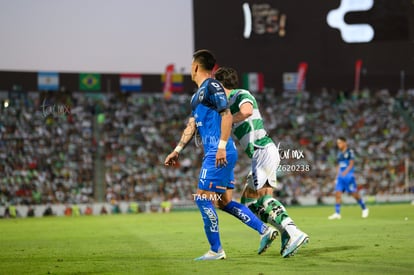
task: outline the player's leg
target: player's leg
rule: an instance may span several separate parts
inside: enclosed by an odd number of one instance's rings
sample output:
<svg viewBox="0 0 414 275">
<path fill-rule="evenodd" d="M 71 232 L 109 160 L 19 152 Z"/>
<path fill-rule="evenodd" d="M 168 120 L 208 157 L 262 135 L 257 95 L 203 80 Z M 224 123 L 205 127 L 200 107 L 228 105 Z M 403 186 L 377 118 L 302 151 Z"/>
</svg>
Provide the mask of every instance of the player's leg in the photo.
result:
<svg viewBox="0 0 414 275">
<path fill-rule="evenodd" d="M 227 189 L 227 191 L 223 194 L 222 199 L 219 203 L 219 208 L 224 211 L 232 215 L 250 227 L 255 230 L 260 234 L 262 234 L 266 231 L 267 227 L 251 210 L 244 205 L 232 200 L 232 189 Z"/>
<path fill-rule="evenodd" d="M 348 190 L 347 190 L 355 199 L 360 206 L 362 210 L 362 218 L 367 218 L 369 215 L 369 209 L 367 208 L 365 203 L 363 199 L 358 191 L 356 182 L 354 176 L 350 176 L 348 180 Z"/>
<path fill-rule="evenodd" d="M 304 232 L 300 231 L 288 214 L 283 204 L 273 197 L 273 191 L 277 184 L 276 177 L 276 173 L 280 160 L 276 146 L 273 143 L 272 145 L 255 151 L 252 160 L 252 171 L 251 175 L 247 177 L 247 184 L 242 196 L 242 202 L 249 206 L 249 208 L 259 216 L 261 220 L 272 225 L 278 229 L 282 236 L 281 241 L 281 254 L 284 255 L 286 248 L 290 246 L 291 251 L 295 250 L 289 244 L 291 238 L 295 239 L 291 242 L 294 244 L 296 239 L 300 237 L 303 241 L 308 240 L 308 236 Z"/>
<path fill-rule="evenodd" d="M 276 222 L 276 219 L 270 219 L 265 214 L 267 206 L 263 205 L 267 198 L 273 196 L 273 188 L 275 188 L 277 184 L 276 173 L 280 161 L 280 157 L 277 148 L 274 144 L 272 144 L 264 148 L 256 149 L 252 157 L 251 172 L 247 175 L 244 189 L 242 193 L 241 202 L 250 208 L 263 222 L 268 223 L 277 228 L 281 235 L 281 254 L 289 241 L 290 238 L 288 233 L 281 224 Z M 258 190 L 260 190 L 260 195 L 258 191 Z"/>
<path fill-rule="evenodd" d="M 204 225 L 204 230 L 210 246 L 210 250 L 202 256 L 195 259 L 196 260 L 210 260 L 225 259 L 226 256 L 221 244 L 219 232 L 219 219 L 212 201 L 215 197 L 216 191 L 207 181 L 210 177 L 214 177 L 216 168 L 215 165 L 215 159 L 205 158 L 201 167 L 197 192 L 194 197 L 194 200 L 201 214 Z"/>
<path fill-rule="evenodd" d="M 197 193 L 194 198 L 195 202 L 198 207 L 202 217 L 204 225 L 204 230 L 207 238 L 210 245 L 210 249 L 207 253 L 200 257 L 194 260 L 206 260 L 225 259 L 226 257 L 225 253 L 221 245 L 219 231 L 219 220 L 214 206 L 210 198 L 214 197 L 214 192 L 205 191 L 201 190 L 197 190 Z"/>
<path fill-rule="evenodd" d="M 262 253 L 270 246 L 273 241 L 277 236 L 277 231 L 263 223 L 251 210 L 244 205 L 237 202 L 232 199 L 232 191 L 234 188 L 234 167 L 236 163 L 237 156 L 229 155 L 228 153 L 227 158 L 228 163 L 227 163 L 226 167 L 221 168 L 218 174 L 220 180 L 226 183 L 226 192 L 224 193 L 222 198 L 219 202 L 219 207 L 224 211 L 232 215 L 237 218 L 248 226 L 257 231 L 261 235 L 261 239 L 258 251 L 258 255 Z"/>
<path fill-rule="evenodd" d="M 344 182 L 343 178 L 339 177 L 338 176 L 336 180 L 335 191 L 335 213 L 329 216 L 328 219 L 332 220 L 337 219 L 341 219 L 341 205 L 342 193 L 345 188 L 344 187 Z"/>
<path fill-rule="evenodd" d="M 209 179 L 210 185 L 213 185 L 213 189 L 215 186 L 215 191 L 220 192 L 224 195 L 221 198 L 218 202 L 218 205 L 220 209 L 234 216 L 247 225 L 255 230 L 260 234 L 262 234 L 267 230 L 267 226 L 262 222 L 245 206 L 237 202 L 232 199 L 232 191 L 234 188 L 234 168 L 237 160 L 237 156 L 228 153 L 227 158 L 227 165 L 219 169 L 216 174 L 214 179 Z"/>
<path fill-rule="evenodd" d="M 232 200 L 232 189 L 235 187 L 229 186 L 230 187 L 225 193 L 222 199 L 219 203 L 219 207 L 224 211 L 232 215 L 237 218 L 248 226 L 257 231 L 261 236 L 258 252 L 259 255 L 266 251 L 268 247 L 272 244 L 273 240 L 277 237 L 278 233 L 275 229 L 263 223 L 249 208 L 242 204 Z"/>
<path fill-rule="evenodd" d="M 276 230 L 268 232 L 268 227 L 264 224 L 246 207 L 236 202 L 231 200 L 231 193 L 226 195 L 225 193 L 228 188 L 233 188 L 234 176 L 233 170 L 237 159 L 237 151 L 233 154 L 227 154 L 227 165 L 222 167 L 215 167 L 215 156 L 206 156 L 203 162 L 203 166 L 200 172 L 199 190 L 202 190 L 202 196 L 206 196 L 217 201 L 217 204 L 225 211 L 231 214 L 260 233 L 265 235 L 264 240 L 259 248 L 259 254 L 263 252 L 271 243 L 277 235 Z M 199 206 L 200 212 L 204 212 L 203 219 L 204 221 L 206 234 L 209 235 L 211 230 L 208 226 L 214 225 L 216 220 L 218 225 L 218 218 L 210 199 L 206 204 L 205 200 L 201 200 L 196 204 Z M 205 256 L 216 252 L 217 247 L 212 246 L 210 251 L 198 259 L 203 260 L 211 256 Z M 212 241 L 217 241 L 213 237 Z"/>
<path fill-rule="evenodd" d="M 256 192 L 260 198 L 254 202 L 250 202 L 249 208 L 256 213 L 261 219 L 263 221 L 270 224 L 278 229 L 281 234 L 281 247 L 280 254 L 284 257 L 289 257 L 296 253 L 300 246 L 307 243 L 309 239 L 308 235 L 298 228 L 291 217 L 289 216 L 287 211 L 283 204 L 271 196 L 273 188 L 269 187 L 264 187 Z M 247 187 L 243 197 L 249 198 L 249 194 L 252 194 L 254 191 Z M 252 199 L 251 195 L 249 199 Z"/>
<path fill-rule="evenodd" d="M 242 195 L 241 202 L 247 206 L 267 224 L 269 220 L 259 213 L 262 210 L 266 208 L 263 204 L 265 200 L 261 197 L 268 196 L 273 197 L 273 188 L 275 188 L 277 184 L 276 175 L 277 168 L 280 162 L 280 159 L 277 147 L 273 144 L 269 144 L 267 147 L 256 149 L 252 157 L 251 172 L 247 175 L 244 189 Z M 277 228 L 281 231 L 277 224 L 272 224 Z"/>
</svg>

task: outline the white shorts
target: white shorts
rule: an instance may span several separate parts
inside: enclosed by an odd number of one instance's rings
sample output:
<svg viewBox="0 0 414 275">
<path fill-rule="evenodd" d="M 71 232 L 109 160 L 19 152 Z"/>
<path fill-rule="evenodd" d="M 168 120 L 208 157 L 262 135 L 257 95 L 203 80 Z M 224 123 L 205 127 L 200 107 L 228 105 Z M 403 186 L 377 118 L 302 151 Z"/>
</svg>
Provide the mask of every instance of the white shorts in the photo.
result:
<svg viewBox="0 0 414 275">
<path fill-rule="evenodd" d="M 255 149 L 252 159 L 251 176 L 250 178 L 250 173 L 247 179 L 247 184 L 250 189 L 257 190 L 263 188 L 267 182 L 271 187 L 276 188 L 277 186 L 277 169 L 279 165 L 280 161 L 279 151 L 274 143 L 272 143 L 263 148 L 259 148 Z"/>
</svg>

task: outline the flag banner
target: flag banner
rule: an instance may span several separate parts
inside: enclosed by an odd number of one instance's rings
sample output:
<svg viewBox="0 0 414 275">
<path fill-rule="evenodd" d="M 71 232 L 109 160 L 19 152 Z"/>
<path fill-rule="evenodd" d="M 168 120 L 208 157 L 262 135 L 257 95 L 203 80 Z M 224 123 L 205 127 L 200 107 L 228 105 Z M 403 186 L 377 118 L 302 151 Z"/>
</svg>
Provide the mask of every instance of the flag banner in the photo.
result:
<svg viewBox="0 0 414 275">
<path fill-rule="evenodd" d="M 251 73 L 247 73 L 243 74 L 242 78 L 242 82 L 243 88 L 248 90 L 252 92 L 263 92 L 264 86 L 264 77 L 263 73 L 257 72 L 249 72 Z"/>
<path fill-rule="evenodd" d="M 171 90 L 171 92 L 182 92 L 183 90 L 183 86 L 184 78 L 183 74 L 172 73 Z M 165 84 L 166 74 L 162 74 L 161 77 L 161 81 L 164 88 L 165 86 Z"/>
<path fill-rule="evenodd" d="M 212 74 L 214 77 L 214 75 L 219 68 L 219 67 L 218 63 L 216 63 L 213 68 L 212 70 Z"/>
<path fill-rule="evenodd" d="M 297 91 L 298 73 L 296 72 L 286 72 L 284 73 L 283 74 L 283 87 L 285 91 Z M 300 88 L 302 91 L 305 87 L 305 85 L 306 81 L 303 81 L 301 86 Z"/>
<path fill-rule="evenodd" d="M 96 73 L 81 73 L 79 76 L 79 86 L 80 90 L 87 91 L 96 91 L 101 90 L 101 75 Z"/>
<path fill-rule="evenodd" d="M 297 87 L 297 91 L 302 91 L 303 88 L 304 90 L 304 86 L 303 84 L 306 78 L 306 76 L 308 65 L 306 62 L 301 62 L 299 65 L 298 70 Z"/>
<path fill-rule="evenodd" d="M 142 76 L 139 74 L 128 74 L 124 73 L 126 74 L 120 74 L 120 89 L 121 91 L 132 92 L 138 92 L 142 90 Z"/>
<path fill-rule="evenodd" d="M 360 79 L 362 64 L 362 60 L 360 59 L 355 62 L 355 72 L 354 87 L 354 91 L 358 92 L 360 87 Z"/>
<path fill-rule="evenodd" d="M 167 65 L 165 73 L 165 78 L 163 86 L 163 91 L 164 99 L 169 100 L 172 96 L 172 77 L 174 70 L 174 64 L 171 64 Z"/>
<path fill-rule="evenodd" d="M 43 91 L 57 91 L 59 88 L 59 74 L 55 72 L 38 72 L 38 90 Z"/>
</svg>

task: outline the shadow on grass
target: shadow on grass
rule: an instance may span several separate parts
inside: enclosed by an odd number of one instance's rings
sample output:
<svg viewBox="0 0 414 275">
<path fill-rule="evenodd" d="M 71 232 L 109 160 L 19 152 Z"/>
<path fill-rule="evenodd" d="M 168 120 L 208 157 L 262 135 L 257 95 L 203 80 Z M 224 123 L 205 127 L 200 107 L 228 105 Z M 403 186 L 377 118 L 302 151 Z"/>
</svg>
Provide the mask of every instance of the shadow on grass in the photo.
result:
<svg viewBox="0 0 414 275">
<path fill-rule="evenodd" d="M 328 253 L 334 253 L 342 251 L 350 250 L 354 250 L 362 248 L 364 246 L 337 246 L 333 247 L 329 247 L 313 248 L 307 247 L 303 249 L 300 249 L 299 253 L 304 256 L 315 256 Z"/>
</svg>

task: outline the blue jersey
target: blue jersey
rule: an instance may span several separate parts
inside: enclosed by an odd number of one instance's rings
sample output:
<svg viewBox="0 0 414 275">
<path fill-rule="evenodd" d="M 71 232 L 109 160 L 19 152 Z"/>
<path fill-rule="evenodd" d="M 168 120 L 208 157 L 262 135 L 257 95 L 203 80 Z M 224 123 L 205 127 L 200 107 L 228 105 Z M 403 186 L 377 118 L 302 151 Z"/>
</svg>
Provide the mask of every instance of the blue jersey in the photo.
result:
<svg viewBox="0 0 414 275">
<path fill-rule="evenodd" d="M 211 78 L 207 78 L 200 86 L 196 93 L 191 98 L 192 115 L 195 119 L 198 132 L 202 140 L 205 155 L 213 154 L 215 155 L 217 151 L 221 133 L 221 117 L 220 112 L 221 112 L 228 108 L 228 101 L 223 87 L 219 82 Z M 227 152 L 232 151 L 236 151 L 233 140 L 229 138 L 226 149 Z"/>
<path fill-rule="evenodd" d="M 354 160 L 354 151 L 348 148 L 343 152 L 341 151 L 338 153 L 337 160 L 339 167 L 339 169 L 340 173 L 347 169 L 347 168 L 350 164 L 350 160 Z M 352 167 L 350 171 L 349 171 L 347 175 L 351 176 L 354 172 L 354 167 Z"/>
</svg>

